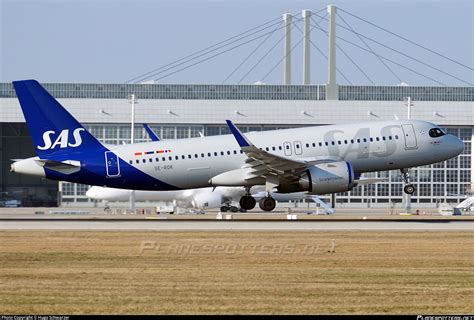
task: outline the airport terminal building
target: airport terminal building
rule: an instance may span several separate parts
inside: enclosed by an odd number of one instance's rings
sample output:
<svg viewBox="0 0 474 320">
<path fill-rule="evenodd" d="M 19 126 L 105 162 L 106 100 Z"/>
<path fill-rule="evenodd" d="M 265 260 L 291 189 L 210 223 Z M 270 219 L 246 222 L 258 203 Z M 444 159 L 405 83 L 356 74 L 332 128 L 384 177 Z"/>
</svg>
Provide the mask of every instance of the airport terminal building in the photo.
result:
<svg viewBox="0 0 474 320">
<path fill-rule="evenodd" d="M 460 202 L 474 183 L 474 155 L 472 144 L 474 137 L 474 87 L 373 86 L 361 86 L 345 85 L 338 86 L 336 98 L 326 99 L 326 85 L 240 85 L 104 84 L 44 83 L 45 88 L 99 140 L 109 144 L 130 143 L 131 104 L 128 98 L 130 94 L 135 94 L 138 102 L 135 107 L 135 142 L 150 140 L 141 125 L 147 122 L 162 139 L 200 138 L 200 133 L 209 136 L 229 133 L 224 120 L 231 119 L 245 132 L 306 126 L 401 119 L 407 119 L 407 96 L 412 100 L 411 119 L 425 120 L 438 124 L 464 141 L 464 152 L 456 158 L 440 163 L 411 169 L 411 178 L 417 189 L 412 198 L 412 206 L 417 207 L 436 207 L 439 202 Z M 84 195 L 89 186 L 70 183 L 51 181 L 10 173 L 11 160 L 35 156 L 34 150 L 12 83 L 0 83 L 0 200 L 8 198 L 20 199 L 25 206 L 49 206 L 59 204 L 66 206 L 91 206 L 95 204 Z M 351 191 L 336 195 L 337 207 L 387 206 L 392 202 L 402 202 L 402 181 L 398 171 L 376 172 L 364 176 L 387 178 L 386 182 L 356 187 Z"/>
</svg>

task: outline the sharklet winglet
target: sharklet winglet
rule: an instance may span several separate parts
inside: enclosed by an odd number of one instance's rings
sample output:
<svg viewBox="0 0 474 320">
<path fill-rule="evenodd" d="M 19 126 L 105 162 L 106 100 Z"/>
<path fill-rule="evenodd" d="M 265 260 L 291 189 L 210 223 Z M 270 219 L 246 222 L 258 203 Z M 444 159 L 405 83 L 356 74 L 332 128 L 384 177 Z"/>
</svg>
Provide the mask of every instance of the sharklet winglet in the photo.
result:
<svg viewBox="0 0 474 320">
<path fill-rule="evenodd" d="M 247 147 L 251 147 L 253 145 L 252 144 L 243 134 L 230 120 L 226 120 L 226 122 L 231 132 L 234 136 L 238 143 L 241 148 Z"/>
</svg>

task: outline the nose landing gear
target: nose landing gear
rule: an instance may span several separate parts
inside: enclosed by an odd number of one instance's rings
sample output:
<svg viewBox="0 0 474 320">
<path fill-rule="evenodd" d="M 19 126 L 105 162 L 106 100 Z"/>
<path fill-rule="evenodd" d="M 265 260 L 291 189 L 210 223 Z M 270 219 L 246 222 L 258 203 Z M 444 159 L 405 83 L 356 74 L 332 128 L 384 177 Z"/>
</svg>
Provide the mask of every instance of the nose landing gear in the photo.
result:
<svg viewBox="0 0 474 320">
<path fill-rule="evenodd" d="M 404 168 L 400 170 L 402 178 L 405 184 L 404 188 L 404 192 L 407 194 L 413 194 L 416 190 L 415 186 L 410 183 L 410 177 L 408 171 L 408 169 Z"/>
</svg>

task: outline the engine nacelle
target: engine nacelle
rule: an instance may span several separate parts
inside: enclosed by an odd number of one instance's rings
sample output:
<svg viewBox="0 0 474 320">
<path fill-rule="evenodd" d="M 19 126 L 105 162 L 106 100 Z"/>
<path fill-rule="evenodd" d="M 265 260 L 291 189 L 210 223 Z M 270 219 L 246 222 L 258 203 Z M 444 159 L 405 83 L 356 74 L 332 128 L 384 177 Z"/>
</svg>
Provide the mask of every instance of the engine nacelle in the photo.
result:
<svg viewBox="0 0 474 320">
<path fill-rule="evenodd" d="M 344 192 L 352 189 L 356 185 L 354 182 L 354 172 L 352 167 L 349 162 L 343 161 L 336 162 L 330 162 L 316 165 L 309 168 L 301 177 L 297 184 L 291 185 L 280 185 L 278 189 L 279 191 L 284 193 L 291 192 L 306 191 L 310 194 L 318 195 L 332 193 Z"/>
<path fill-rule="evenodd" d="M 195 196 L 192 202 L 193 207 L 197 209 L 201 209 L 218 208 L 221 206 L 223 200 L 221 194 L 217 192 L 202 192 L 204 193 L 200 193 Z"/>
</svg>

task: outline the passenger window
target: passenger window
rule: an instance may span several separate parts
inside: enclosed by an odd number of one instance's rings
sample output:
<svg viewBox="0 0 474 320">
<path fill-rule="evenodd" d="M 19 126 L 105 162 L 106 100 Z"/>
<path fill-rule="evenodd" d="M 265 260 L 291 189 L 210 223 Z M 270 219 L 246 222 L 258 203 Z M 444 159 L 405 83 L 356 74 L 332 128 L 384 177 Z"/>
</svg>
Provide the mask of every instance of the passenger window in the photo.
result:
<svg viewBox="0 0 474 320">
<path fill-rule="evenodd" d="M 344 140 L 344 144 L 347 144 L 347 140 Z"/>
<path fill-rule="evenodd" d="M 158 162 L 159 160 L 158 156 L 156 159 L 155 157 L 155 161 Z"/>
<path fill-rule="evenodd" d="M 382 139 L 384 142 L 386 140 L 385 136 L 383 136 Z"/>
<path fill-rule="evenodd" d="M 376 137 L 376 141 L 379 141 L 380 140 L 379 137 Z"/>
<path fill-rule="evenodd" d="M 166 161 L 166 158 L 164 157 L 162 157 L 162 161 Z"/>
<path fill-rule="evenodd" d="M 208 153 L 208 157 L 211 157 L 211 153 Z"/>
<path fill-rule="evenodd" d="M 330 144 L 327 142 L 325 142 L 325 145 L 328 146 Z"/>
<path fill-rule="evenodd" d="M 139 160 L 137 158 L 136 163 L 139 164 Z"/>
<path fill-rule="evenodd" d="M 183 161 L 185 158 L 185 156 L 183 154 L 182 157 Z"/>
<path fill-rule="evenodd" d="M 335 142 L 333 141 L 330 143 L 333 145 L 335 145 Z"/>
<path fill-rule="evenodd" d="M 224 152 L 222 150 L 221 152 L 221 156 L 224 156 Z"/>
<path fill-rule="evenodd" d="M 398 135 L 395 135 L 395 139 L 398 140 L 399 139 Z"/>
<path fill-rule="evenodd" d="M 198 158 L 198 154 L 195 154 L 195 158 Z"/>
<path fill-rule="evenodd" d="M 243 154 L 243 150 L 240 150 L 240 153 Z"/>
<path fill-rule="evenodd" d="M 192 157 L 192 155 L 190 154 L 188 154 L 188 158 L 191 159 Z"/>
<path fill-rule="evenodd" d="M 388 139 L 391 140 L 392 140 L 392 136 L 389 136 Z"/>
<path fill-rule="evenodd" d="M 276 151 L 276 149 L 274 145 L 272 148 L 273 151 Z"/>
<path fill-rule="evenodd" d="M 310 147 L 308 143 L 306 143 L 306 148 L 309 148 Z"/>
<path fill-rule="evenodd" d="M 338 141 L 338 145 L 341 145 L 341 141 Z"/>
<path fill-rule="evenodd" d="M 352 140 L 351 138 L 350 143 L 353 144 L 354 142 L 353 138 Z"/>
<path fill-rule="evenodd" d="M 230 155 L 232 153 L 229 151 L 227 151 L 227 154 Z"/>
<path fill-rule="evenodd" d="M 313 141 L 312 146 L 315 147 L 316 147 L 316 145 Z"/>
<path fill-rule="evenodd" d="M 373 138 L 371 136 L 370 138 L 370 142 L 373 142 Z"/>
<path fill-rule="evenodd" d="M 357 139 L 357 143 L 360 143 L 361 142 L 359 138 Z"/>
<path fill-rule="evenodd" d="M 234 150 L 234 154 L 237 154 L 237 152 L 238 151 Z M 267 151 L 268 151 L 268 150 L 267 149 Z"/>
<path fill-rule="evenodd" d="M 130 159 L 129 164 L 133 164 L 133 161 L 131 160 Z"/>
<path fill-rule="evenodd" d="M 214 156 L 217 156 L 219 154 L 216 152 L 214 152 Z"/>
<path fill-rule="evenodd" d="M 363 142 L 367 142 L 367 139 L 365 138 L 363 138 Z"/>
<path fill-rule="evenodd" d="M 204 158 L 205 157 L 204 153 L 201 153 L 201 157 Z"/>
<path fill-rule="evenodd" d="M 172 159 L 172 157 L 170 155 L 169 158 L 170 162 Z"/>
<path fill-rule="evenodd" d="M 319 145 L 320 148 L 322 145 L 322 143 L 320 141 L 318 145 Z"/>
<path fill-rule="evenodd" d="M 269 149 L 268 146 L 267 148 L 266 146 L 265 149 L 268 153 Z"/>
<path fill-rule="evenodd" d="M 149 158 L 149 159 L 150 164 L 153 160 L 152 158 Z"/>
<path fill-rule="evenodd" d="M 175 156 L 175 160 L 179 160 L 179 157 L 177 156 Z"/>
<path fill-rule="evenodd" d="M 282 146 L 279 146 L 279 150 L 282 150 Z"/>
</svg>

